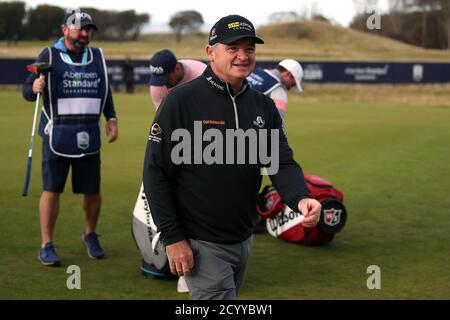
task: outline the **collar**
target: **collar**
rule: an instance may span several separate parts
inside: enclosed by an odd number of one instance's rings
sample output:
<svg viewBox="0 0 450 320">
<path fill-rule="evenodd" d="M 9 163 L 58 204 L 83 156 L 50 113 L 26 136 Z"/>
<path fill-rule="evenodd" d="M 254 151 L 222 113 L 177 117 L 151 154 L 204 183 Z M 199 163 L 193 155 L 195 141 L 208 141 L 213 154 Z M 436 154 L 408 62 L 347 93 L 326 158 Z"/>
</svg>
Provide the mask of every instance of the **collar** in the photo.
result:
<svg viewBox="0 0 450 320">
<path fill-rule="evenodd" d="M 68 50 L 64 43 L 64 37 L 60 37 L 59 39 L 54 42 L 53 46 L 58 50 L 62 52 L 64 57 L 65 61 L 72 63 L 72 59 L 70 58 L 69 54 L 74 52 Z M 82 64 L 86 64 L 87 63 L 88 55 L 88 50 L 86 46 L 83 51 L 82 59 L 81 62 Z"/>
<path fill-rule="evenodd" d="M 281 82 L 281 74 L 278 69 L 269 69 L 268 71 L 274 76 L 280 80 Z"/>
<path fill-rule="evenodd" d="M 278 79 L 280 84 L 283 88 L 287 90 L 287 89 L 282 80 L 280 71 L 279 70 L 275 68 L 276 69 L 272 69 L 268 70 L 270 73 Z"/>
<path fill-rule="evenodd" d="M 69 51 L 66 47 L 64 43 L 64 37 L 60 37 L 59 39 L 55 41 L 53 45 L 56 49 L 65 53 L 68 53 Z"/>
<path fill-rule="evenodd" d="M 228 95 L 231 90 L 228 83 L 223 81 L 213 72 L 213 71 L 209 64 L 204 71 L 202 76 L 214 89 Z M 238 93 L 240 93 L 248 89 L 248 83 L 246 79 L 245 78 L 241 91 Z"/>
</svg>

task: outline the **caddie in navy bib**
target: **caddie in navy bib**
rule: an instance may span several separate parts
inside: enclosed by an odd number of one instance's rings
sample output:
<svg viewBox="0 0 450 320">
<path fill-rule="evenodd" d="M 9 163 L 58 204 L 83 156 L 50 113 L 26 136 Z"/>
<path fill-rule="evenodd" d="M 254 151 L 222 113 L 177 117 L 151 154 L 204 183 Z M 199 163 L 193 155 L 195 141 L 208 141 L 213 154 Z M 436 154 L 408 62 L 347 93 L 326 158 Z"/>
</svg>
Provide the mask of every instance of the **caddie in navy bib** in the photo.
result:
<svg viewBox="0 0 450 320">
<path fill-rule="evenodd" d="M 86 47 L 83 52 L 82 61 L 78 63 L 73 62 L 67 53 L 54 47 L 48 48 L 52 69 L 48 78 L 50 114 L 44 113 L 48 120 L 45 133 L 49 135 L 50 148 L 53 153 L 66 157 L 81 157 L 86 155 L 98 153 L 101 145 L 101 129 L 100 118 L 105 104 L 108 91 L 108 82 L 106 65 L 101 49 Z"/>
<path fill-rule="evenodd" d="M 280 80 L 273 75 L 270 71 L 264 69 L 256 68 L 247 78 L 248 82 L 252 89 L 256 90 L 266 95 L 270 92 L 276 88 L 281 85 Z"/>
</svg>

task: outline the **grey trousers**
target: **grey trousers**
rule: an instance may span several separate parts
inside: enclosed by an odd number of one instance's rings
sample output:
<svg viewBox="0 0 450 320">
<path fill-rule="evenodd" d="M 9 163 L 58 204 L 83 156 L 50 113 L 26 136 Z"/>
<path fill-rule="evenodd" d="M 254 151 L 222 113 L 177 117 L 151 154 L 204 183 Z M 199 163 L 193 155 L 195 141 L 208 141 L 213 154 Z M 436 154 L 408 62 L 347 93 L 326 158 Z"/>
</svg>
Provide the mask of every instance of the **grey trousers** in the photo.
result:
<svg viewBox="0 0 450 320">
<path fill-rule="evenodd" d="M 232 244 L 219 244 L 200 240 L 188 239 L 193 252 L 195 265 L 191 272 L 191 276 L 186 276 L 186 282 L 189 289 L 189 295 L 191 300 L 232 300 L 236 299 L 244 280 L 247 268 L 250 258 L 253 241 L 252 235 L 248 239 L 240 243 Z"/>
</svg>

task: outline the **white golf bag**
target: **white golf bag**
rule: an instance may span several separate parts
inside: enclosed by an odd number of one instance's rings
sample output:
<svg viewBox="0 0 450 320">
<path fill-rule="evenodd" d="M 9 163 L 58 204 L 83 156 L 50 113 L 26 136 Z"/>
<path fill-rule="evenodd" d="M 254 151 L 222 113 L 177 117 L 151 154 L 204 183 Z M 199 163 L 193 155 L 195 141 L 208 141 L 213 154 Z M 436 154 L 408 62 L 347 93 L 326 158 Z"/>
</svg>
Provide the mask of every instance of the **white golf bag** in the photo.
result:
<svg viewBox="0 0 450 320">
<path fill-rule="evenodd" d="M 152 278 L 163 279 L 174 279 L 178 278 L 171 274 L 165 249 L 165 247 L 160 239 L 160 232 L 157 231 L 157 228 L 153 221 L 148 201 L 144 192 L 143 184 L 142 183 L 140 189 L 133 213 L 132 226 L 132 236 L 142 256 L 142 261 L 140 269 L 143 274 Z"/>
</svg>

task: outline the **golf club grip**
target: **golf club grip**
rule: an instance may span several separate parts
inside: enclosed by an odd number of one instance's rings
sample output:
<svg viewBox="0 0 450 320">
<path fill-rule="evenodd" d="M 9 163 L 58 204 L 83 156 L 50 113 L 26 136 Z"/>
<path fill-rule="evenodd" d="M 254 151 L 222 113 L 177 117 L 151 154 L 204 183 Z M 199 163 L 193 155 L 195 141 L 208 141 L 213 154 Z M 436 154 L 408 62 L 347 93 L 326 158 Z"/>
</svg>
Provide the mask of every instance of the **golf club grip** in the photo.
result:
<svg viewBox="0 0 450 320">
<path fill-rule="evenodd" d="M 30 179 L 31 173 L 32 158 L 31 156 L 27 158 L 26 174 L 25 179 L 22 191 L 22 196 L 27 196 Z"/>
</svg>

